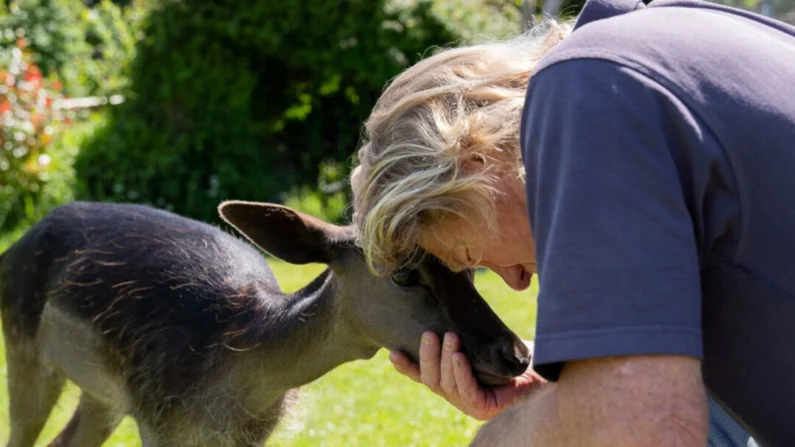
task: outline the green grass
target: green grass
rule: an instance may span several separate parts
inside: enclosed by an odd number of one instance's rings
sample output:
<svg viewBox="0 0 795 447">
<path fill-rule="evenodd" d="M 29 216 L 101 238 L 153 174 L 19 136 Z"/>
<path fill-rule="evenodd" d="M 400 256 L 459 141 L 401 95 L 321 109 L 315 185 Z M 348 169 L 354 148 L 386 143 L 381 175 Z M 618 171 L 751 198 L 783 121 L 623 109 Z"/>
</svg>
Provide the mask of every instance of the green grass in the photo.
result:
<svg viewBox="0 0 795 447">
<path fill-rule="evenodd" d="M 479 422 L 466 416 L 423 387 L 398 374 L 391 366 L 385 350 L 381 350 L 371 361 L 358 361 L 343 365 L 315 382 L 304 387 L 303 398 L 296 413 L 283 422 L 268 444 L 275 446 L 402 446 L 433 446 L 437 447 L 466 445 L 479 426 Z M 524 339 L 533 339 L 536 306 L 535 299 L 537 288 L 535 281 L 530 292 L 517 293 L 508 288 L 497 276 L 490 272 L 479 272 L 475 284 L 503 320 Z M 50 417 L 37 445 L 46 445 L 65 425 L 77 403 L 78 390 L 69 383 Z M 272 266 L 284 289 L 292 291 L 302 286 L 322 270 L 323 265 L 294 266 L 276 261 Z M 5 384 L 6 371 L 4 349 L 0 339 L 0 427 L 0 445 L 4 445 L 9 435 L 7 390 Z M 103 446 L 140 446 L 137 430 L 132 418 L 126 418 Z M 0 242 L 8 242 L 3 237 Z"/>
</svg>

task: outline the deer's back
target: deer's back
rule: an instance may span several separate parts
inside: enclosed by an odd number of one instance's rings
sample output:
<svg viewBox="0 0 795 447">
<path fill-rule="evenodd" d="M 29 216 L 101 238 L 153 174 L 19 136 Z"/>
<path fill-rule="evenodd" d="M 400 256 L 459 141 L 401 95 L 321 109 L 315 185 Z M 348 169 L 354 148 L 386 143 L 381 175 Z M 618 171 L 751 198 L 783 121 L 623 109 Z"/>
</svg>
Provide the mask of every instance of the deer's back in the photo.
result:
<svg viewBox="0 0 795 447">
<path fill-rule="evenodd" d="M 178 402 L 202 387 L 201 381 L 216 376 L 231 357 L 253 345 L 252 326 L 267 324 L 267 317 L 279 308 L 266 291 L 278 291 L 278 285 L 261 253 L 246 243 L 212 226 L 144 206 L 116 204 L 74 203 L 54 210 L 5 253 L 0 266 L 0 302 L 4 323 L 19 340 L 33 340 L 40 331 L 58 329 L 64 345 L 52 351 L 63 352 L 67 344 L 91 350 L 102 364 L 96 371 L 106 371 L 126 389 L 134 389 L 131 405 L 157 407 L 158 412 L 167 412 L 171 401 Z"/>
</svg>

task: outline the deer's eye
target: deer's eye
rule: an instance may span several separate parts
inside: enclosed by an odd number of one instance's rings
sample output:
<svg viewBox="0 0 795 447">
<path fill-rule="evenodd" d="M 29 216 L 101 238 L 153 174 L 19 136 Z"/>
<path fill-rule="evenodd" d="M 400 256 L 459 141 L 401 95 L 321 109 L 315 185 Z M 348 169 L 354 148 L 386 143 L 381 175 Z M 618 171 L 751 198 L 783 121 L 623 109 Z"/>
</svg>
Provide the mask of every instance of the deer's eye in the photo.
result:
<svg viewBox="0 0 795 447">
<path fill-rule="evenodd" d="M 420 281 L 420 276 L 418 270 L 414 269 L 407 269 L 405 270 L 401 270 L 394 273 L 391 278 L 392 282 L 397 285 L 401 287 L 410 287 L 419 285 Z"/>
</svg>

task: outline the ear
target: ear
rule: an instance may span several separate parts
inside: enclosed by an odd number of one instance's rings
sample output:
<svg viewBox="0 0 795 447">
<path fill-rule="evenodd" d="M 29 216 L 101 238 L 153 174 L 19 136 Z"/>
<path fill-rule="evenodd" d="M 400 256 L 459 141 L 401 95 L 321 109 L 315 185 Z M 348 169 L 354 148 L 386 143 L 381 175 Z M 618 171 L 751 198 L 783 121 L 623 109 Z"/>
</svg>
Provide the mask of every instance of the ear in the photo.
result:
<svg viewBox="0 0 795 447">
<path fill-rule="evenodd" d="M 295 264 L 320 263 L 329 264 L 333 259 L 332 249 L 346 234 L 343 228 L 277 204 L 237 201 L 224 201 L 218 208 L 221 218 L 263 250 L 285 261 Z"/>
</svg>

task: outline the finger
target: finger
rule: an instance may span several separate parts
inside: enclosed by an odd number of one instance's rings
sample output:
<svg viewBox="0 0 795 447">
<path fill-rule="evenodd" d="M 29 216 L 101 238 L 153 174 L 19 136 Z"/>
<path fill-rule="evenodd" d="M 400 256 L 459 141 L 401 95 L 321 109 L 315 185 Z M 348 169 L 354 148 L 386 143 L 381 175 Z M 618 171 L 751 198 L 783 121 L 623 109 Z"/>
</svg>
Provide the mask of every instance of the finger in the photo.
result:
<svg viewBox="0 0 795 447">
<path fill-rule="evenodd" d="M 453 369 L 452 354 L 460 351 L 460 341 L 456 334 L 452 333 L 445 333 L 441 361 L 441 376 L 440 380 L 442 389 L 449 400 L 452 399 L 457 400 L 458 391 L 456 385 L 455 377 Z"/>
<path fill-rule="evenodd" d="M 547 381 L 532 370 L 529 370 L 520 376 L 513 379 L 511 384 L 493 389 L 495 402 L 501 406 L 508 406 L 521 397 L 534 392 L 546 386 Z"/>
<path fill-rule="evenodd" d="M 414 381 L 421 383 L 420 376 L 420 367 L 409 359 L 406 355 L 398 351 L 391 351 L 389 358 L 396 370 L 400 373 L 407 376 Z"/>
<path fill-rule="evenodd" d="M 423 335 L 419 353 L 420 361 L 421 382 L 435 392 L 439 393 L 440 371 L 440 361 L 441 349 L 439 340 L 437 334 L 430 332 L 425 332 Z"/>
<path fill-rule="evenodd" d="M 457 353 L 453 355 L 453 371 L 457 389 L 462 403 L 466 406 L 475 410 L 479 409 L 484 406 L 484 392 L 480 388 L 472 372 L 471 366 L 466 356 L 461 353 Z"/>
</svg>

